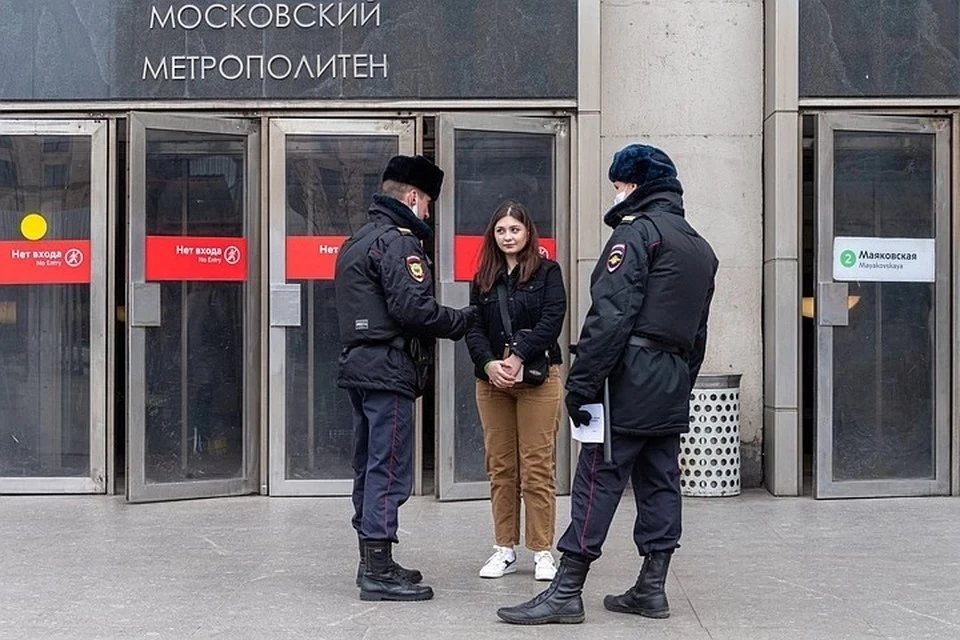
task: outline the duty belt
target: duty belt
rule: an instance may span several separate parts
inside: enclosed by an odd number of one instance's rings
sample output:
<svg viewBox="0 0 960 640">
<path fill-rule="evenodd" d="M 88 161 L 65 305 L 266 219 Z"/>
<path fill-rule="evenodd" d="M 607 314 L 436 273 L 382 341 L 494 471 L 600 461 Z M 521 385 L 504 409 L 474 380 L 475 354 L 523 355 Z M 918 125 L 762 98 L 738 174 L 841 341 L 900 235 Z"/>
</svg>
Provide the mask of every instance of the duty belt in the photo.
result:
<svg viewBox="0 0 960 640">
<path fill-rule="evenodd" d="M 643 347 L 658 350 L 677 355 L 682 354 L 682 350 L 676 346 L 643 336 L 632 335 L 629 339 L 628 343 L 632 346 Z"/>
</svg>

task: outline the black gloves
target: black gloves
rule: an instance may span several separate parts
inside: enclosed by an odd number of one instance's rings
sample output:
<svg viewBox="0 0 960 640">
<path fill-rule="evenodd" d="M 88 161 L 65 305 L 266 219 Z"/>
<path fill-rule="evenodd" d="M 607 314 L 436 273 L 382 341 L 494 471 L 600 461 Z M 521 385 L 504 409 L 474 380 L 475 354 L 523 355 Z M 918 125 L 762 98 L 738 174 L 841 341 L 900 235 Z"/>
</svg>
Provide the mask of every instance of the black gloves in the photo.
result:
<svg viewBox="0 0 960 640">
<path fill-rule="evenodd" d="M 461 309 L 462 316 L 466 325 L 467 330 L 468 329 L 472 328 L 477 322 L 479 315 L 478 308 L 472 305 Z"/>
<path fill-rule="evenodd" d="M 589 399 L 572 392 L 568 392 L 565 399 L 565 403 L 569 417 L 576 426 L 585 426 L 589 424 L 591 419 L 590 413 L 581 409 L 582 406 L 590 403 Z"/>
<path fill-rule="evenodd" d="M 448 339 L 456 341 L 462 339 L 471 328 L 476 324 L 479 317 L 479 312 L 476 306 L 470 305 L 459 309 L 460 318 L 463 320 L 463 324 L 457 328 L 454 332 L 446 336 Z"/>
</svg>

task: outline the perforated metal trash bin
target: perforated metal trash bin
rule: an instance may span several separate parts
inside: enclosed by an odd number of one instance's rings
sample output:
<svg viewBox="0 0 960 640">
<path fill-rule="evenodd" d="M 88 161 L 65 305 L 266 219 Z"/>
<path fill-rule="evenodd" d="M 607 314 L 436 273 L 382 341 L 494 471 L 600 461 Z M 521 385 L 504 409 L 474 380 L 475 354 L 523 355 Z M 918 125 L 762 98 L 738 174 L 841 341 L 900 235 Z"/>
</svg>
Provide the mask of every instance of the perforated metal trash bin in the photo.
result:
<svg viewBox="0 0 960 640">
<path fill-rule="evenodd" d="M 691 395 L 690 418 L 690 432 L 681 436 L 680 469 L 681 495 L 696 497 L 710 497 L 740 495 L 740 374 L 700 374 Z"/>
</svg>

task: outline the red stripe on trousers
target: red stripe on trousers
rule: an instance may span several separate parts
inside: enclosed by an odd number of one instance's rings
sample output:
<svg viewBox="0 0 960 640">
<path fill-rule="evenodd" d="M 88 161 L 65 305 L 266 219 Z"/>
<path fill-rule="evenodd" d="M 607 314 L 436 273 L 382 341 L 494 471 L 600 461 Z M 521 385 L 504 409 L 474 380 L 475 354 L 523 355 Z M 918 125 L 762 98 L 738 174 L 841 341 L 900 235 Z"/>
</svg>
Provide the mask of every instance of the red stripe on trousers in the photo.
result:
<svg viewBox="0 0 960 640">
<path fill-rule="evenodd" d="M 393 426 L 391 442 L 391 450 L 390 459 L 388 467 L 388 480 L 384 500 L 384 530 L 386 533 L 388 520 L 388 505 L 389 493 L 393 479 L 393 465 L 395 457 L 396 434 L 398 429 L 398 397 L 396 393 L 394 396 L 394 405 Z"/>
<path fill-rule="evenodd" d="M 588 503 L 584 520 L 583 528 L 580 539 L 581 555 L 586 557 L 585 546 L 585 540 L 587 528 L 594 499 L 596 484 L 596 466 L 597 454 L 599 447 L 595 445 L 593 452 L 593 457 L 591 463 L 590 488 Z"/>
</svg>

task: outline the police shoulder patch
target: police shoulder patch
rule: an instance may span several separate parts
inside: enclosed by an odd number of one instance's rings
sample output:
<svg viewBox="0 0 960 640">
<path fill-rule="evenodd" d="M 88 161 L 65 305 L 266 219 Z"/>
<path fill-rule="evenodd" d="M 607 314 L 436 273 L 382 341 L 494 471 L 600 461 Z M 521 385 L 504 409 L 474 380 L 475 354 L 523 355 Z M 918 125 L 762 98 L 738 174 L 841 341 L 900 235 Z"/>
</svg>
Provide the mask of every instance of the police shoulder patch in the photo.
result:
<svg viewBox="0 0 960 640">
<path fill-rule="evenodd" d="M 622 265 L 625 259 L 625 252 L 626 248 L 624 244 L 614 244 L 610 250 L 606 262 L 606 268 L 608 272 L 613 273 Z"/>
<path fill-rule="evenodd" d="M 424 281 L 426 275 L 422 259 L 419 256 L 411 255 L 405 258 L 405 262 L 407 270 L 410 275 L 416 282 L 421 283 Z"/>
</svg>

